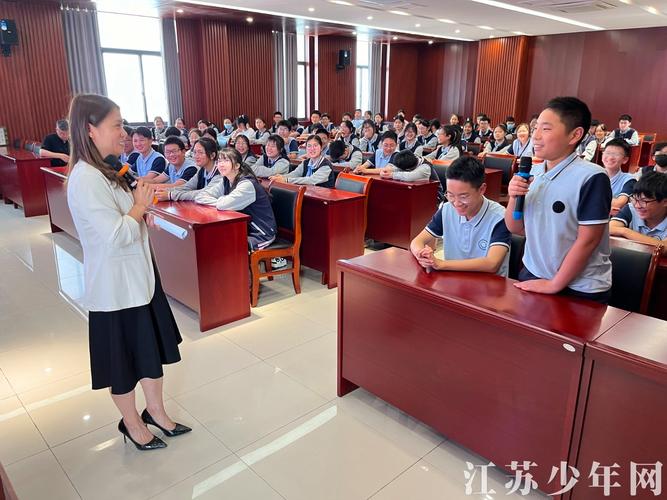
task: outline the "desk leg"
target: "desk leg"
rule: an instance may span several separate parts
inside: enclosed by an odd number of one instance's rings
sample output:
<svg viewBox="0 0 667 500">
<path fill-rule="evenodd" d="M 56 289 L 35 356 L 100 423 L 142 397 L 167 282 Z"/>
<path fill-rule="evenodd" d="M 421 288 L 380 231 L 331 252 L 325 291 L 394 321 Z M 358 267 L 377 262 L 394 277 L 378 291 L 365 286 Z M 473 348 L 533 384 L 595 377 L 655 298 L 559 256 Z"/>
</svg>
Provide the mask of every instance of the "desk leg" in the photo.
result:
<svg viewBox="0 0 667 500">
<path fill-rule="evenodd" d="M 358 388 L 358 385 L 355 384 L 342 376 L 343 370 L 343 335 L 342 322 L 343 310 L 342 306 L 343 288 L 343 273 L 338 273 L 338 322 L 337 365 L 337 394 L 340 398 Z"/>
</svg>

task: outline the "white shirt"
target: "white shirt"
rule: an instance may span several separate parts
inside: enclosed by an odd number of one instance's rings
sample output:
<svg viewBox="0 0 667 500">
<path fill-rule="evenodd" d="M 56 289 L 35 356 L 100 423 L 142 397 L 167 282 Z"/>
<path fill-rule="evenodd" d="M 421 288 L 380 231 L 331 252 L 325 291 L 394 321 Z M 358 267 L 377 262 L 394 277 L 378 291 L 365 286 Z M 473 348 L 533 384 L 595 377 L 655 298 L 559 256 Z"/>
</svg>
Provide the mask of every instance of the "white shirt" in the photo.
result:
<svg viewBox="0 0 667 500">
<path fill-rule="evenodd" d="M 98 169 L 80 160 L 73 168 L 67 183 L 67 195 L 68 205 L 84 252 L 84 306 L 90 311 L 114 311 L 148 304 L 154 295 L 155 281 L 147 228 L 144 222 L 139 223 L 127 214 L 134 204 L 133 196 L 119 186 L 113 187 L 111 183 Z"/>
</svg>

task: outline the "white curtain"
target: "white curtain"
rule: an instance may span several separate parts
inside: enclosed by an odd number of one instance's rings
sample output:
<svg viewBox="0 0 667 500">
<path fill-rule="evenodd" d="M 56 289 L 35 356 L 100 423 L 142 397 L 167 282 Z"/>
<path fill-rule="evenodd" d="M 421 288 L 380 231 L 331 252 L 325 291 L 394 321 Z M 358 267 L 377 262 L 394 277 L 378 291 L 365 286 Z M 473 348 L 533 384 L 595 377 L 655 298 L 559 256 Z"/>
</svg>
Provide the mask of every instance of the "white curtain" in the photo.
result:
<svg viewBox="0 0 667 500">
<path fill-rule="evenodd" d="M 103 61 L 99 38 L 99 32 L 96 9 L 62 6 L 62 17 L 65 41 L 65 46 L 71 89 L 73 94 L 86 93 L 92 93 L 106 95 L 106 86 Z"/>
<path fill-rule="evenodd" d="M 171 119 L 172 126 L 176 119 L 183 116 L 183 111 L 179 62 L 178 55 L 177 37 L 175 19 L 171 18 L 162 18 L 162 31 L 164 58 L 163 60 L 166 78 L 166 86 L 168 101 L 169 115 Z"/>
<path fill-rule="evenodd" d="M 381 93 L 381 83 L 382 79 L 381 68 L 381 60 L 382 46 L 380 42 L 371 42 L 370 69 L 370 109 L 372 109 L 374 113 L 382 112 Z"/>
<path fill-rule="evenodd" d="M 272 32 L 273 42 L 274 66 L 274 89 L 276 108 L 284 113 L 284 116 L 288 116 L 285 109 L 285 78 L 284 55 L 283 32 L 276 31 Z"/>
<path fill-rule="evenodd" d="M 298 101 L 297 88 L 298 83 L 297 78 L 297 71 L 298 67 L 297 60 L 297 34 L 293 33 L 285 33 L 284 54 L 285 88 L 285 104 L 284 117 L 297 116 Z M 307 92 L 306 88 L 304 91 Z"/>
</svg>

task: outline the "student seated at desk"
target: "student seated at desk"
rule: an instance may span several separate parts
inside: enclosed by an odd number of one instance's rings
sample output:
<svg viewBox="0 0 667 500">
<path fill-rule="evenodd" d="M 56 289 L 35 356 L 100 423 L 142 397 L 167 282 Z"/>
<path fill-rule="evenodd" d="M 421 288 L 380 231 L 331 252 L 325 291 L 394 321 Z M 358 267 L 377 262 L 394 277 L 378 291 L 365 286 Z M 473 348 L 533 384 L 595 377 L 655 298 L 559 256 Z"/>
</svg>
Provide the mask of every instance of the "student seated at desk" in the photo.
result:
<svg viewBox="0 0 667 500">
<path fill-rule="evenodd" d="M 654 151 L 653 156 L 656 165 L 643 167 L 638 173 L 638 177 L 646 174 L 650 172 L 667 173 L 667 142 L 656 143 Z"/>
<path fill-rule="evenodd" d="M 610 179 L 613 198 L 611 208 L 611 215 L 616 215 L 620 209 L 624 207 L 628 202 L 629 198 L 632 194 L 634 185 L 637 181 L 634 175 L 622 171 L 622 165 L 628 162 L 630 153 L 630 147 L 626 142 L 621 139 L 613 139 L 607 143 L 602 155 L 602 163 Z"/>
<path fill-rule="evenodd" d="M 188 134 L 188 130 L 185 125 L 183 118 L 179 117 L 174 121 L 174 126 L 179 130 L 181 135 L 186 138 L 187 138 Z"/>
<path fill-rule="evenodd" d="M 362 164 L 363 160 L 363 156 L 361 150 L 354 146 L 347 144 L 341 140 L 331 142 L 329 149 L 329 156 L 333 165 L 354 169 Z"/>
<path fill-rule="evenodd" d="M 311 123 L 307 128 L 308 135 L 309 134 L 313 134 L 321 125 L 321 119 L 322 115 L 320 111 L 318 110 L 313 110 L 310 117 Z"/>
<path fill-rule="evenodd" d="M 137 176 L 147 180 L 154 178 L 164 171 L 166 165 L 166 161 L 163 155 L 153 149 L 152 144 L 153 137 L 151 131 L 147 127 L 141 126 L 135 129 L 133 133 L 132 138 L 134 148 L 139 154 L 135 161 L 134 170 L 137 174 Z"/>
<path fill-rule="evenodd" d="M 255 134 L 255 132 L 253 128 L 249 126 L 249 117 L 244 114 L 237 116 L 236 123 L 236 129 L 232 132 L 229 143 L 235 142 L 238 137 L 242 135 L 246 137 L 249 140 L 253 138 Z"/>
<path fill-rule="evenodd" d="M 222 180 L 205 188 L 198 193 L 195 198 L 195 203 L 214 206 L 219 210 L 229 210 L 236 211 L 249 215 L 251 219 L 248 225 L 248 242 L 250 250 L 253 251 L 267 247 L 275 240 L 277 232 L 277 225 L 268 193 L 261 185 L 249 166 L 243 162 L 237 150 L 228 147 L 220 151 L 216 166 Z"/>
<path fill-rule="evenodd" d="M 438 146 L 429 154 L 423 157 L 427 160 L 454 160 L 460 157 L 462 154 L 460 143 L 460 137 L 458 127 L 453 125 L 446 125 L 438 130 L 437 136 L 438 140 Z"/>
<path fill-rule="evenodd" d="M 480 161 L 472 157 L 463 157 L 454 161 L 446 170 L 447 186 L 446 197 L 448 202 L 441 205 L 425 229 L 411 241 L 410 250 L 417 260 L 424 268 L 437 270 L 486 272 L 506 276 L 508 272 L 511 237 L 504 220 L 505 210 L 502 205 L 485 197 L 485 170 Z M 443 239 L 444 259 L 439 259 L 434 256 L 437 237 Z"/>
<path fill-rule="evenodd" d="M 642 176 L 640 180 L 634 185 L 633 192 L 629 204 L 622 208 L 610 221 L 610 234 L 639 242 L 657 245 L 663 243 L 667 238 L 667 176 L 656 172 L 651 172 Z"/>
<path fill-rule="evenodd" d="M 379 169 L 385 167 L 393 161 L 397 152 L 397 147 L 398 143 L 396 133 L 392 131 L 388 131 L 381 135 L 380 147 L 376 150 L 375 155 L 368 159 L 361 165 L 354 169 L 354 173 L 359 174 L 379 174 Z"/>
<path fill-rule="evenodd" d="M 470 143 L 481 144 L 481 140 L 474 129 L 473 123 L 469 120 L 463 123 L 461 138 L 461 142 L 462 148 L 467 150 L 467 144 Z"/>
<path fill-rule="evenodd" d="M 158 142 L 163 142 L 166 138 L 165 131 L 166 133 L 167 126 L 162 117 L 160 116 L 156 116 L 153 122 L 155 126 L 151 129 L 153 141 L 154 140 Z"/>
<path fill-rule="evenodd" d="M 490 153 L 496 153 L 503 154 L 507 153 L 511 145 L 509 141 L 506 138 L 507 132 L 504 124 L 498 124 L 493 131 L 493 139 L 486 142 L 483 151 L 483 155 Z"/>
<path fill-rule="evenodd" d="M 255 120 L 256 129 L 253 138 L 249 141 L 253 144 L 265 145 L 270 135 L 265 122 L 262 117 L 257 117 Z"/>
<path fill-rule="evenodd" d="M 268 139 L 264 149 L 264 153 L 257 160 L 255 164 L 251 166 L 252 170 L 257 177 L 266 178 L 276 175 L 288 174 L 290 163 L 284 151 L 284 141 L 279 135 L 273 134 Z"/>
<path fill-rule="evenodd" d="M 331 133 L 334 127 L 329 114 L 324 112 L 321 116 L 320 126 L 321 125 L 327 132 Z"/>
<path fill-rule="evenodd" d="M 631 146 L 639 145 L 639 135 L 637 131 L 631 127 L 632 118 L 629 114 L 624 114 L 619 117 L 619 128 L 615 129 L 607 138 L 607 142 L 613 139 L 621 139 L 627 142 Z"/>
<path fill-rule="evenodd" d="M 203 133 L 202 137 L 207 137 L 213 140 L 214 142 L 219 143 L 218 139 L 218 135 L 219 135 L 213 127 L 208 127 L 210 128 L 205 129 Z"/>
<path fill-rule="evenodd" d="M 397 141 L 399 142 L 403 140 L 404 136 L 405 123 L 403 115 L 398 115 L 394 117 L 393 126 L 393 130 L 397 137 Z"/>
<path fill-rule="evenodd" d="M 530 182 L 515 174 L 508 185 L 509 201 L 505 216 L 506 225 L 512 233 L 525 235 L 525 250 L 517 287 L 527 291 L 548 294 L 560 293 L 607 303 L 610 295 L 611 271 L 609 236 L 609 215 L 612 197 L 610 181 L 603 168 L 581 159 L 576 153 L 576 148 L 590 126 L 591 114 L 587 105 L 576 97 L 559 97 L 551 100 L 539 116 L 533 139 L 535 154 L 546 162 L 533 166 Z M 523 218 L 516 220 L 513 216 L 518 196 L 525 196 Z"/>
<path fill-rule="evenodd" d="M 185 145 L 179 136 L 169 136 L 165 141 L 163 149 L 168 163 L 165 170 L 152 179 L 146 179 L 145 182 L 151 184 L 161 184 L 163 188 L 174 187 L 186 184 L 192 178 L 197 174 L 197 168 L 194 162 L 185 156 Z"/>
<path fill-rule="evenodd" d="M 190 159 L 193 159 L 193 146 L 199 139 L 203 137 L 203 133 L 197 128 L 194 128 L 189 131 L 188 136 L 188 142 L 190 147 L 185 156 Z"/>
<path fill-rule="evenodd" d="M 275 135 L 278 131 L 278 126 L 281 121 L 283 121 L 283 115 L 281 111 L 275 111 L 273 115 L 273 122 L 270 129 L 270 133 Z"/>
<path fill-rule="evenodd" d="M 291 126 L 289 122 L 283 119 L 279 124 L 277 128 L 277 132 L 279 136 L 283 139 L 284 143 L 284 148 L 286 155 L 290 155 L 290 153 L 294 153 L 294 157 L 298 152 L 298 144 L 297 140 L 290 135 L 291 130 Z"/>
<path fill-rule="evenodd" d="M 61 119 L 56 122 L 56 127 L 55 132 L 46 136 L 42 142 L 39 153 L 40 157 L 50 159 L 52 167 L 67 166 L 69 159 L 70 152 L 69 135 L 69 122 L 65 119 Z"/>
<path fill-rule="evenodd" d="M 417 156 L 421 156 L 423 151 L 423 145 L 421 137 L 418 136 L 418 132 L 417 127 L 415 123 L 408 123 L 405 127 L 404 140 L 400 142 L 399 147 L 399 151 L 407 150 L 411 152 Z"/>
<path fill-rule="evenodd" d="M 289 117 L 287 120 L 290 125 L 291 129 L 290 136 L 297 137 L 298 137 L 304 134 L 304 127 L 302 127 L 299 123 L 298 119 L 295 117 Z"/>
<path fill-rule="evenodd" d="M 330 152 L 329 145 L 330 147 L 330 134 L 323 127 L 319 127 L 314 132 L 321 140 L 323 145 L 323 149 L 322 154 L 325 156 L 329 156 Z"/>
<path fill-rule="evenodd" d="M 207 137 L 201 137 L 193 146 L 194 155 L 193 155 L 195 166 L 199 169 L 196 175 L 191 178 L 185 184 L 171 188 L 164 188 L 158 184 L 156 194 L 159 201 L 167 201 L 193 200 L 200 190 L 220 180 L 215 164 L 218 156 L 218 146 L 213 140 Z"/>
<path fill-rule="evenodd" d="M 479 117 L 479 126 L 477 131 L 477 135 L 482 142 L 490 141 L 494 139 L 494 130 L 490 126 L 490 118 L 484 114 L 483 116 Z"/>
<path fill-rule="evenodd" d="M 134 150 L 133 139 L 132 141 L 133 129 L 125 124 L 123 127 L 126 134 L 122 140 L 123 144 L 123 151 L 120 156 L 119 161 L 124 164 L 128 164 L 134 169 L 136 159 L 140 154 Z"/>
<path fill-rule="evenodd" d="M 252 152 L 250 148 L 250 140 L 244 135 L 238 135 L 234 143 L 234 148 L 238 151 L 241 156 L 242 161 L 250 166 L 254 165 L 257 161 L 257 157 Z"/>
<path fill-rule="evenodd" d="M 346 120 L 341 122 L 338 132 L 336 135 L 336 140 L 340 139 L 344 141 L 348 144 L 358 147 L 360 146 L 359 139 L 354 133 L 355 129 L 351 121 Z"/>
<path fill-rule="evenodd" d="M 380 141 L 380 137 L 377 131 L 375 123 L 369 120 L 368 120 L 363 123 L 362 128 L 362 134 L 359 143 L 359 149 L 364 152 L 374 153 L 377 149 L 379 145 Z"/>
<path fill-rule="evenodd" d="M 513 155 L 518 158 L 525 157 L 533 157 L 534 155 L 532 141 L 530 137 L 530 126 L 526 123 L 522 123 L 513 130 L 516 137 L 507 151 L 507 154 Z"/>
<path fill-rule="evenodd" d="M 355 129 L 359 129 L 363 123 L 364 119 L 361 109 L 355 109 L 354 112 L 354 117 L 350 120 L 352 124 L 351 128 Z M 344 117 L 342 121 L 347 121 Z"/>
<path fill-rule="evenodd" d="M 587 161 L 592 161 L 597 151 L 598 145 L 595 135 L 595 131 L 600 123 L 598 120 L 591 120 L 591 126 L 589 129 L 587 134 L 577 148 L 577 154 L 582 158 Z"/>
<path fill-rule="evenodd" d="M 437 146 L 438 142 L 437 136 L 431 130 L 429 120 L 421 119 L 416 122 L 419 137 L 421 141 L 424 148 L 434 148 Z"/>
<path fill-rule="evenodd" d="M 311 185 L 333 188 L 335 178 L 331 162 L 323 155 L 322 148 L 322 141 L 320 137 L 316 135 L 310 135 L 306 142 L 306 152 L 307 158 L 293 171 L 285 175 L 276 175 L 269 178 L 272 180 L 289 183 Z"/>
<path fill-rule="evenodd" d="M 400 181 L 411 182 L 429 180 L 438 181 L 439 185 L 438 198 L 441 202 L 444 196 L 437 174 L 430 163 L 424 159 L 415 155 L 408 150 L 397 152 L 392 162 L 383 168 L 377 169 L 379 174 L 382 179 L 390 179 Z"/>
<path fill-rule="evenodd" d="M 381 113 L 376 113 L 373 118 L 373 122 L 374 122 L 377 133 L 380 134 L 387 130 L 387 126 L 384 123 L 384 115 Z"/>
</svg>

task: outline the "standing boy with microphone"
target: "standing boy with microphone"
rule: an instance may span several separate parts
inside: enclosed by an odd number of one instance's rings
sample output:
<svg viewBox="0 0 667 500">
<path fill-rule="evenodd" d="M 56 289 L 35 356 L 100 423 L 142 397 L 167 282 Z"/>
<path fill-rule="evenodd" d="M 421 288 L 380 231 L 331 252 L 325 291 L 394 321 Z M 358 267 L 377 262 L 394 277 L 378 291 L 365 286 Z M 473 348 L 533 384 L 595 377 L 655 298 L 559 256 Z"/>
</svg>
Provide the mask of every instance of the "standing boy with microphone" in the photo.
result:
<svg viewBox="0 0 667 500">
<path fill-rule="evenodd" d="M 549 294 L 561 293 L 607 303 L 610 297 L 611 271 L 608 225 L 612 196 L 610 181 L 603 168 L 579 158 L 575 151 L 590 126 L 591 114 L 586 104 L 575 97 L 559 97 L 551 100 L 539 116 L 533 138 L 536 156 L 545 160 L 542 164 L 534 165 L 530 181 L 515 174 L 508 187 L 509 201 L 504 219 L 510 232 L 526 236 L 525 253 L 517 287 L 527 291 Z M 525 196 L 523 218 L 514 216 L 518 199 Z"/>
</svg>

